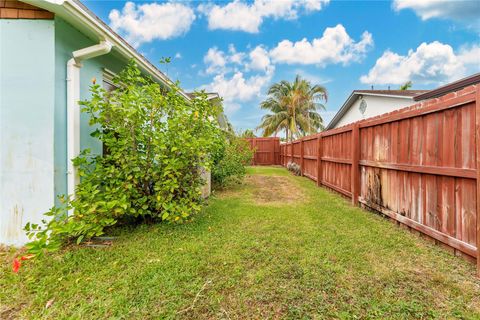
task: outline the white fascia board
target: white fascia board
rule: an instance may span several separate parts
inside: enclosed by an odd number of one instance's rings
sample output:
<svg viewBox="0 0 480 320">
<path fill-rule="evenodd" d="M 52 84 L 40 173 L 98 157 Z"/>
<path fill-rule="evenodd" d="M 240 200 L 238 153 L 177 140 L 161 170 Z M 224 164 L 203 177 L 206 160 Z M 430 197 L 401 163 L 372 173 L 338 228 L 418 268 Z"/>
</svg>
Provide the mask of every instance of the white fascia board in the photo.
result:
<svg viewBox="0 0 480 320">
<path fill-rule="evenodd" d="M 384 97 L 391 98 L 397 98 L 413 100 L 413 96 L 403 96 L 397 95 L 383 94 L 371 93 L 358 91 L 354 93 L 357 95 L 374 96 Z"/>
<path fill-rule="evenodd" d="M 333 128 L 338 122 L 341 118 L 348 110 L 351 106 L 353 100 L 356 95 L 356 92 L 352 92 L 342 106 L 334 116 L 327 126 L 326 125 L 325 130 L 328 130 Z"/>
<path fill-rule="evenodd" d="M 404 96 L 384 94 L 368 93 L 370 92 L 353 91 L 342 106 L 329 123 L 325 128 L 328 130 L 333 128 L 338 122 L 345 113 L 349 110 L 356 98 L 356 97 L 361 95 L 366 96 L 374 96 L 392 98 L 399 98 L 403 99 L 412 100 L 413 102 L 413 97 L 411 96 Z"/>
</svg>

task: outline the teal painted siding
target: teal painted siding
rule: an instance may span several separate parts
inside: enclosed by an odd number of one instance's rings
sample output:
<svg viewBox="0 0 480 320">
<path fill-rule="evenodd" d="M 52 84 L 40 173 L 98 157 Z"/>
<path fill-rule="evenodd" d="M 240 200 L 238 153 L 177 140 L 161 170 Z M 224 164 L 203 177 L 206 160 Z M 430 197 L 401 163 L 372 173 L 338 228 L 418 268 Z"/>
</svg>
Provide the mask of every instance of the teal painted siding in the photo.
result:
<svg viewBox="0 0 480 320">
<path fill-rule="evenodd" d="M 0 20 L 0 243 L 22 245 L 27 239 L 22 229 L 28 221 L 38 223 L 42 218 L 44 213 L 52 206 L 54 199 L 53 161 L 54 155 L 54 96 L 55 92 L 54 37 L 54 20 Z"/>
<path fill-rule="evenodd" d="M 44 218 L 43 214 L 58 202 L 57 196 L 65 194 L 67 190 L 67 100 L 66 84 L 67 62 L 72 56 L 73 51 L 97 44 L 60 18 L 52 20 L 13 20 L 0 19 L 0 243 L 22 245 L 28 241 L 22 229 L 27 222 L 38 223 Z M 112 53 L 85 61 L 80 71 L 80 99 L 90 99 L 90 87 L 94 77 L 101 84 L 104 68 L 117 73 L 124 68 L 128 61 L 118 56 L 113 47 Z M 87 115 L 81 114 L 80 143 L 81 149 L 90 148 L 93 153 L 100 154 L 102 150 L 101 142 L 89 135 L 95 129 L 89 126 L 89 119 Z"/>
<path fill-rule="evenodd" d="M 67 163 L 66 159 L 67 155 L 67 142 L 66 83 L 66 66 L 68 61 L 72 56 L 73 51 L 97 44 L 86 37 L 69 24 L 60 18 L 55 18 L 55 116 L 55 194 L 60 195 L 67 193 Z M 126 65 L 127 61 L 115 57 L 113 53 L 91 59 L 84 62 L 80 72 L 80 96 L 82 100 L 89 99 L 90 95 L 89 89 L 92 83 L 92 79 L 96 79 L 98 83 L 102 83 L 103 69 L 106 68 L 114 72 L 118 72 Z M 91 137 L 90 134 L 94 129 L 88 125 L 89 119 L 87 115 L 81 113 L 81 128 L 80 141 L 81 149 L 89 148 L 94 154 L 102 154 L 102 145 L 98 140 Z"/>
</svg>

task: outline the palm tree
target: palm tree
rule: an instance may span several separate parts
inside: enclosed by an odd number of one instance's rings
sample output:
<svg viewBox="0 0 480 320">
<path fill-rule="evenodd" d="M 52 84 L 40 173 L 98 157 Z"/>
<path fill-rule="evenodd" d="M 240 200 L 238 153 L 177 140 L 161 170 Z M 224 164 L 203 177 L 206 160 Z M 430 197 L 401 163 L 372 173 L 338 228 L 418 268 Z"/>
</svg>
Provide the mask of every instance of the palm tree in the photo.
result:
<svg viewBox="0 0 480 320">
<path fill-rule="evenodd" d="M 260 104 L 261 108 L 272 112 L 262 117 L 262 123 L 256 128 L 263 130 L 263 136 L 277 135 L 278 132 L 284 130 L 287 141 L 295 136 L 297 137 L 318 132 L 324 129 L 323 120 L 317 110 L 325 110 L 325 106 L 319 101 L 327 101 L 327 91 L 325 87 L 318 85 L 313 85 L 308 81 L 297 75 L 293 83 L 284 80 L 274 84 L 268 89 L 268 98 Z"/>
<path fill-rule="evenodd" d="M 239 134 L 240 137 L 245 138 L 256 138 L 256 136 L 253 130 L 249 129 L 247 129 L 245 130 Z"/>
</svg>

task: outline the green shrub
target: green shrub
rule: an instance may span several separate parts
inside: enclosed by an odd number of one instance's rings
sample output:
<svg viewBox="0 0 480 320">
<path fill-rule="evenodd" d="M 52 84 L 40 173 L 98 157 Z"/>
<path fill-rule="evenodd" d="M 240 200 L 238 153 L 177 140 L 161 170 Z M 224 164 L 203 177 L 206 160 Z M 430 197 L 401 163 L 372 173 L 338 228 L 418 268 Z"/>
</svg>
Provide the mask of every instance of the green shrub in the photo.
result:
<svg viewBox="0 0 480 320">
<path fill-rule="evenodd" d="M 218 149 L 216 154 L 214 156 L 214 164 L 212 170 L 212 183 L 215 188 L 222 188 L 231 183 L 239 183 L 244 176 L 246 172 L 245 166 L 250 165 L 253 155 L 253 150 L 250 149 L 249 143 L 245 140 L 231 135 L 222 147 Z"/>
<path fill-rule="evenodd" d="M 165 221 L 179 223 L 189 218 L 201 209 L 201 187 L 203 183 L 200 174 L 200 167 L 211 168 L 212 157 L 222 145 L 223 134 L 214 120 L 218 112 L 207 100 L 205 95 L 200 94 L 191 102 L 187 102 L 179 95 L 176 87 L 169 91 L 143 76 L 136 66 L 132 63 L 114 80 L 119 88 L 108 94 L 101 86 L 94 84 L 91 88 L 92 99 L 81 103 L 82 111 L 90 115 L 90 124 L 98 129 L 91 134 L 102 142 L 106 151 L 103 155 L 91 155 L 88 149 L 73 161 L 79 169 L 81 181 L 76 188 L 75 198 L 64 197 L 61 205 L 53 208 L 45 215 L 51 218 L 43 221 L 43 226 L 28 223 L 25 229 L 32 240 L 27 246 L 31 253 L 40 253 L 45 249 L 56 250 L 66 242 L 74 240 L 78 243 L 86 239 L 103 234 L 105 228 L 121 221 Z"/>
</svg>

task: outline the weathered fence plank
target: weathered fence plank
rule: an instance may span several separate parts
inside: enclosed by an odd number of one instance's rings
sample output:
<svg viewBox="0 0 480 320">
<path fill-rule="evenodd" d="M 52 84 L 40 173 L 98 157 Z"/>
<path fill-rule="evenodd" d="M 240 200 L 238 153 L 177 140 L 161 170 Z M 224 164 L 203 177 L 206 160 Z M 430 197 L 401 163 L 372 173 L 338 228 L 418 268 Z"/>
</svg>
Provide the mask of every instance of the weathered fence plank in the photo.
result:
<svg viewBox="0 0 480 320">
<path fill-rule="evenodd" d="M 359 170 L 360 145 L 359 134 L 359 128 L 358 124 L 354 124 L 352 128 L 352 141 L 351 145 L 352 149 L 351 153 L 352 153 L 351 181 L 352 185 L 351 187 L 352 193 L 352 205 L 358 205 L 358 200 L 360 187 Z"/>
<path fill-rule="evenodd" d="M 300 174 L 302 177 L 304 173 L 305 163 L 304 150 L 305 152 L 304 140 L 302 137 L 300 140 L 300 165 L 301 171 L 300 169 Z"/>
<path fill-rule="evenodd" d="M 453 93 L 418 103 L 413 106 L 301 139 L 281 146 L 280 163 L 285 167 L 290 160 L 300 165 L 305 176 L 352 199 L 354 205 L 359 203 L 378 211 L 451 247 L 460 252 L 476 258 L 480 277 L 480 220 L 480 90 L 476 84 Z"/>
<path fill-rule="evenodd" d="M 475 148 L 476 158 L 476 169 L 477 173 L 476 182 L 476 231 L 477 263 L 477 276 L 480 276 L 480 223 L 480 90 L 477 86 L 476 95 L 475 123 L 475 134 L 476 138 L 475 142 L 476 144 Z"/>
<path fill-rule="evenodd" d="M 322 138 L 320 134 L 318 135 L 317 136 L 317 176 L 316 178 L 317 186 L 321 186 L 322 182 Z"/>
</svg>

